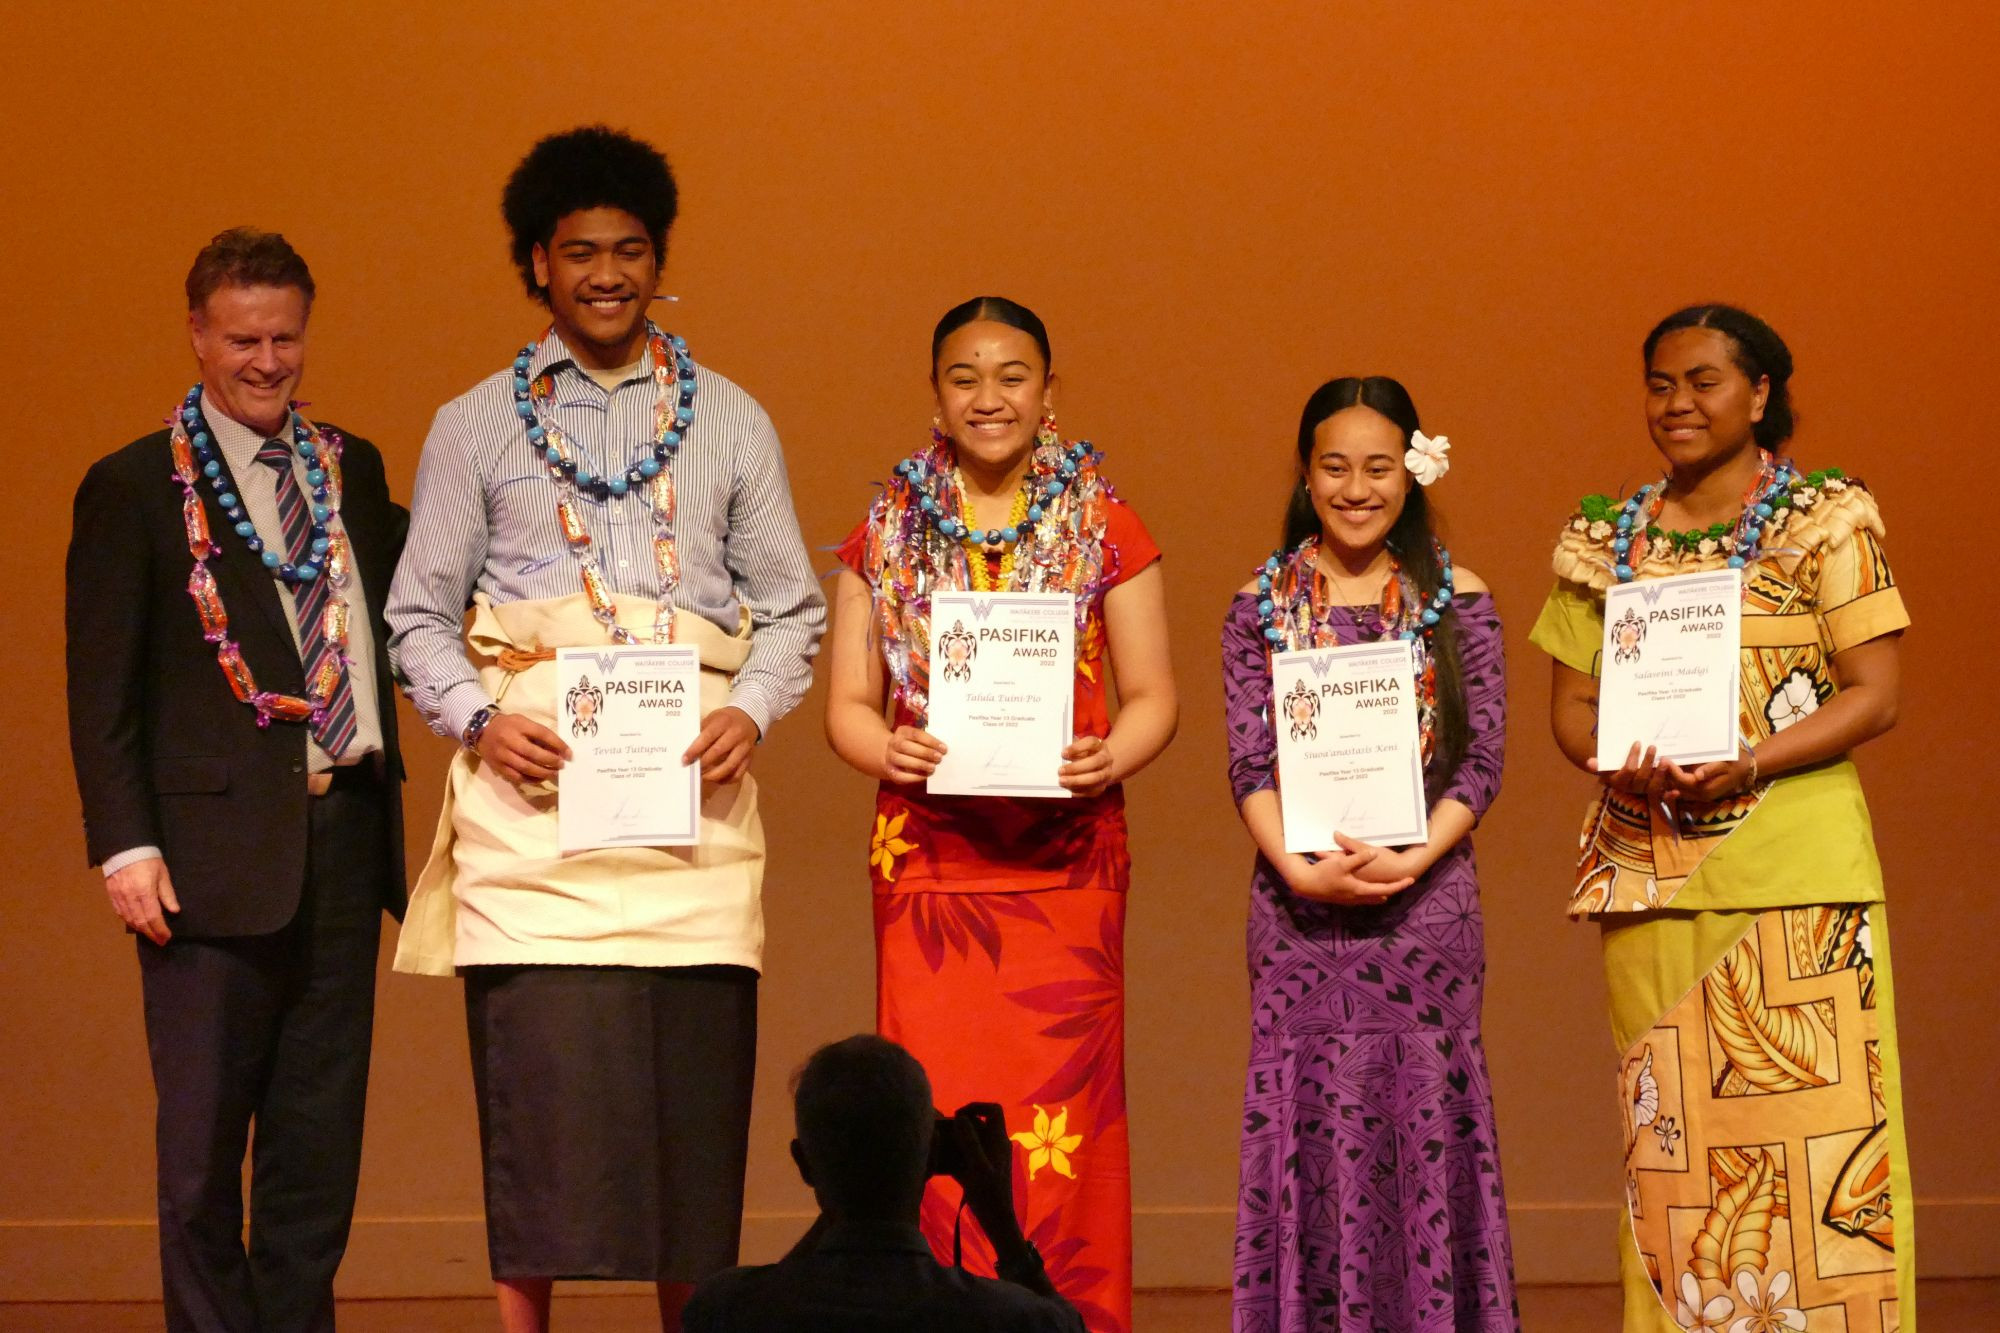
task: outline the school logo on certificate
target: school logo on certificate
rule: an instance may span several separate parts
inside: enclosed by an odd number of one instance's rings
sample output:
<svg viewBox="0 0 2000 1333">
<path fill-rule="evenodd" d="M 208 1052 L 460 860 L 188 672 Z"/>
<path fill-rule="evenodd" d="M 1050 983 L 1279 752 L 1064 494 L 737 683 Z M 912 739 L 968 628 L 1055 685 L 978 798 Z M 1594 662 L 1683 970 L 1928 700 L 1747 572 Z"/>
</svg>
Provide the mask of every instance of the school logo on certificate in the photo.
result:
<svg viewBox="0 0 2000 1333">
<path fill-rule="evenodd" d="M 972 678 L 972 663 L 977 653 L 977 642 L 973 634 L 966 629 L 962 620 L 954 620 L 953 626 L 938 638 L 938 645 L 943 654 L 942 680 L 970 684 Z"/>
<path fill-rule="evenodd" d="M 1316 720 L 1320 710 L 1319 694 L 1307 686 L 1305 680 L 1300 678 L 1283 698 L 1285 715 L 1289 721 L 1290 737 L 1293 741 L 1318 738 Z"/>
<path fill-rule="evenodd" d="M 565 710 L 571 719 L 570 732 L 571 736 L 596 735 L 598 730 L 598 716 L 603 711 L 604 695 L 586 676 L 581 676 L 565 697 Z"/>
<path fill-rule="evenodd" d="M 1635 608 L 1628 606 L 1622 616 L 1613 623 L 1611 628 L 1614 645 L 1614 660 L 1619 663 L 1638 662 L 1641 657 L 1641 646 L 1646 634 L 1646 621 L 1636 614 Z"/>
</svg>

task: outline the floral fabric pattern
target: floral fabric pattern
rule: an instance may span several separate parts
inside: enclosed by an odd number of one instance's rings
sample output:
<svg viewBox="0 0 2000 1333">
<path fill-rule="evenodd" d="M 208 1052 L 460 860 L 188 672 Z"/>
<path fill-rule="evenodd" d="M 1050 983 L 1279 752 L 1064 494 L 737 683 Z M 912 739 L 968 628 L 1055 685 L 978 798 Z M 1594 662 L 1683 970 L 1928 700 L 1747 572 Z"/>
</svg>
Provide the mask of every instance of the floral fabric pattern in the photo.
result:
<svg viewBox="0 0 2000 1333">
<path fill-rule="evenodd" d="M 1753 746 L 1816 710 L 1838 690 L 1831 668 L 1834 653 L 1909 624 L 1881 542 L 1884 527 L 1872 497 L 1862 484 L 1836 475 L 1819 487 L 1799 486 L 1767 530 L 1762 554 L 1745 572 L 1738 721 L 1743 741 Z M 1569 913 L 1573 918 L 1667 907 L 1712 851 L 1748 820 L 1770 788 L 1769 783 L 1714 803 L 1680 802 L 1678 823 L 1659 808 L 1604 787 L 1586 813 Z M 1580 513 L 1564 528 L 1553 561 L 1559 582 L 1533 640 L 1570 666 L 1596 674 L 1603 591 L 1612 583 L 1614 528 Z M 1652 543 L 1634 574 L 1642 579 L 1724 568 L 1724 552 Z M 1588 607 L 1563 624 L 1550 611 Z"/>
<path fill-rule="evenodd" d="M 1881 905 L 1814 905 L 1748 915 L 1746 931 L 1692 990 L 1627 1052 L 1624 1064 L 1626 1168 L 1632 1235 L 1641 1265 L 1678 1327 L 1748 1333 L 1832 1329 L 1847 1333 L 1890 1333 L 1898 1327 L 1896 1221 L 1909 1204 L 1892 1189 L 1889 1150 L 1895 1069 L 1886 1057 L 1868 924 Z M 1670 1120 L 1685 1132 L 1668 1139 L 1652 1131 Z"/>
<path fill-rule="evenodd" d="M 1122 944 L 1126 896 L 1120 887 L 1008 894 L 900 893 L 874 895 L 878 964 L 878 1030 L 913 1051 L 929 1073 L 938 1106 L 948 1112 L 971 1100 L 1000 1102 L 1011 1141 L 1016 1212 L 1059 1291 L 1079 1309 L 1092 1333 L 1129 1333 L 1131 1326 L 1131 1219 L 1123 1048 Z M 993 1250 L 969 1214 L 960 1223 L 956 1182 L 933 1178 L 919 1219 L 940 1262 L 952 1263 L 954 1230 L 959 1230 L 967 1271 L 992 1275 Z"/>
<path fill-rule="evenodd" d="M 871 847 L 871 877 L 877 893 L 920 892 L 1006 893 L 1124 882 L 1129 873 L 1123 791 L 1115 786 L 1092 798 L 1059 800 L 929 795 L 920 783 L 904 786 L 883 783 L 877 791 L 877 818 L 880 829 L 899 821 L 899 837 L 913 846 L 907 854 L 898 853 L 887 874 L 877 847 Z M 1076 735 L 1105 736 L 1111 727 L 1106 682 L 1107 647 L 1102 622 L 1102 597 L 1161 557 L 1139 517 L 1122 500 L 1106 500 L 1102 581 L 1078 631 L 1074 712 Z M 870 525 L 864 520 L 837 550 L 838 559 L 864 577 Z M 891 725 L 922 725 L 924 719 L 899 701 Z"/>
<path fill-rule="evenodd" d="M 1233 1302 L 1236 1333 L 1296 1333 L 1361 1329 L 1376 1333 L 1514 1333 L 1519 1324 L 1490 1088 L 1479 1027 L 1484 975 L 1483 932 L 1472 847 L 1467 839 L 1438 861 L 1420 881 L 1380 908 L 1342 908 L 1298 899 L 1260 856 L 1253 872 L 1247 954 L 1252 990 L 1252 1041 L 1245 1091 Z M 1430 775 L 1431 800 L 1451 796 L 1482 815 L 1498 791 L 1504 734 L 1504 676 L 1500 625 L 1489 598 L 1476 593 L 1457 599 L 1461 655 L 1473 740 L 1456 773 Z M 1231 786 L 1237 799 L 1276 783 L 1269 668 L 1255 598 L 1238 595 L 1223 632 Z M 1341 625 L 1343 643 L 1379 633 L 1379 616 L 1371 609 Z"/>
</svg>

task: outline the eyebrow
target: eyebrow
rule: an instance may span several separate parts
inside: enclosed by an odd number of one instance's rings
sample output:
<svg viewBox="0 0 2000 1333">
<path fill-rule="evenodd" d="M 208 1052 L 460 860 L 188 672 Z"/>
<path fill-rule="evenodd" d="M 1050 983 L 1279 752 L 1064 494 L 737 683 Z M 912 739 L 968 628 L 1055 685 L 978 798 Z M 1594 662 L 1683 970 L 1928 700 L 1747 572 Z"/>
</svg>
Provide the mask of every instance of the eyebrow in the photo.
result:
<svg viewBox="0 0 2000 1333">
<path fill-rule="evenodd" d="M 977 373 L 979 368 L 971 363 L 963 362 L 950 364 L 946 369 L 947 374 L 961 370 L 971 371 Z M 1027 362 L 1018 359 L 1003 363 L 998 369 L 1020 368 L 1024 370 L 1032 369 Z"/>
<path fill-rule="evenodd" d="M 1689 377 L 1704 373 L 1716 374 L 1722 371 L 1722 367 L 1707 363 L 1703 363 L 1688 369 L 1684 374 Z M 1675 373 L 1661 370 L 1650 370 L 1648 374 L 1649 378 L 1661 378 L 1670 379 L 1675 377 Z"/>
</svg>

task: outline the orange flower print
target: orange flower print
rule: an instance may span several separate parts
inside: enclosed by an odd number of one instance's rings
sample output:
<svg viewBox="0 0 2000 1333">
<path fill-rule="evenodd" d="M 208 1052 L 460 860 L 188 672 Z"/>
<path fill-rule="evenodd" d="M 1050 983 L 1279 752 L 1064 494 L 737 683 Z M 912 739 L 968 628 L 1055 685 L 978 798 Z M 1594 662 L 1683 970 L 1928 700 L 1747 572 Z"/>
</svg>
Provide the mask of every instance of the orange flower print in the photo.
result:
<svg viewBox="0 0 2000 1333">
<path fill-rule="evenodd" d="M 894 882 L 896 859 L 918 849 L 916 844 L 905 840 L 900 836 L 907 822 L 908 811 L 899 812 L 892 818 L 878 813 L 870 850 L 870 867 L 880 869 L 884 882 Z"/>
<path fill-rule="evenodd" d="M 1077 672 L 1094 683 L 1098 680 L 1097 667 L 1102 658 L 1104 645 L 1101 618 L 1093 613 L 1087 619 L 1081 635 L 1075 646 Z"/>
<path fill-rule="evenodd" d="M 1030 1182 L 1043 1166 L 1052 1166 L 1057 1173 L 1074 1180 L 1075 1172 L 1068 1157 L 1082 1144 L 1082 1134 L 1067 1134 L 1067 1107 L 1061 1108 L 1053 1120 L 1040 1105 L 1036 1105 L 1032 1129 L 1010 1135 L 1013 1141 L 1029 1151 L 1028 1176 Z"/>
</svg>

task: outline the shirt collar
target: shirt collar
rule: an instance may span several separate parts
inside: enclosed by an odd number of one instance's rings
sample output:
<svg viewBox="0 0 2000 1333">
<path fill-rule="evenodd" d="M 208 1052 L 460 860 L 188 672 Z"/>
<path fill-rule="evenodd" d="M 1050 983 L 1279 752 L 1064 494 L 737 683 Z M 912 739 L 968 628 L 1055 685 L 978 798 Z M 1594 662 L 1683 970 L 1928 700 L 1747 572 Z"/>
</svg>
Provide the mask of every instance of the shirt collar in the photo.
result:
<svg viewBox="0 0 2000 1333">
<path fill-rule="evenodd" d="M 289 416 L 278 435 L 267 437 L 212 406 L 204 395 L 201 414 L 233 474 L 240 476 L 255 462 L 256 456 L 268 439 L 277 438 L 286 440 L 288 447 L 291 425 Z"/>
<path fill-rule="evenodd" d="M 530 361 L 528 376 L 531 383 L 545 373 L 554 373 L 560 381 L 562 371 L 568 370 L 575 379 L 589 381 L 588 377 L 576 362 L 573 354 L 552 326 L 541 340 Z M 642 350 L 642 355 L 636 367 L 623 383 L 650 378 L 653 371 L 650 342 Z"/>
</svg>

